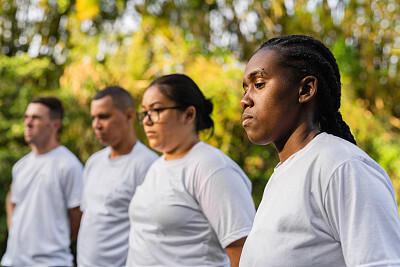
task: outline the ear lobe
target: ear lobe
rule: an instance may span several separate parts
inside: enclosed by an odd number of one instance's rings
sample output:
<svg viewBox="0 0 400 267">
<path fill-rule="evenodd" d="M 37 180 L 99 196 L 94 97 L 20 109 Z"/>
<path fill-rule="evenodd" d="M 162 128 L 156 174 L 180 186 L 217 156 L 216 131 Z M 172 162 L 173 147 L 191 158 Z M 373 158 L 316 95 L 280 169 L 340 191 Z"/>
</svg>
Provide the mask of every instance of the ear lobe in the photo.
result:
<svg viewBox="0 0 400 267">
<path fill-rule="evenodd" d="M 299 103 L 306 103 L 310 101 L 315 97 L 317 93 L 318 81 L 316 77 L 314 76 L 306 76 L 308 77 L 303 78 L 301 82 L 301 86 L 299 92 Z"/>
</svg>

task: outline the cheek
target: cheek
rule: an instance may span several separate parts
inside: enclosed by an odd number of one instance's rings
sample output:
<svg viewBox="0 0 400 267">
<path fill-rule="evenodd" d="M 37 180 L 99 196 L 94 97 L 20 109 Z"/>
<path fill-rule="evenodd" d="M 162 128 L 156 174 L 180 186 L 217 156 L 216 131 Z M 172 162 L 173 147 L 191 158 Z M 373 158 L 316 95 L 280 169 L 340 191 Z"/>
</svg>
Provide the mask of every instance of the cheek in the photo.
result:
<svg viewBox="0 0 400 267">
<path fill-rule="evenodd" d="M 170 125 L 163 125 L 159 124 L 157 128 L 152 130 L 156 130 L 157 134 L 153 137 L 149 137 L 149 145 L 154 149 L 155 149 L 160 152 L 165 152 L 170 150 L 170 148 L 175 146 L 177 140 L 176 136 L 177 136 L 176 128 Z"/>
</svg>

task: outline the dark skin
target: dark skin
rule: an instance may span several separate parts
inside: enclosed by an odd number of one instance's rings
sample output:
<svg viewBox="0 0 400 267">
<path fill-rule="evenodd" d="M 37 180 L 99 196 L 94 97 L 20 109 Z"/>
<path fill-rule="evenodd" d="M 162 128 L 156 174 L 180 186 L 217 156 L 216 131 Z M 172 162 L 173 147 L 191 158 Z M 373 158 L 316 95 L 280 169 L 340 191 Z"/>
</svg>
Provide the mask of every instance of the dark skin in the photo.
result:
<svg viewBox="0 0 400 267">
<path fill-rule="evenodd" d="M 273 50 L 267 48 L 259 51 L 251 58 L 246 67 L 243 78 L 243 86 L 245 94 L 241 101 L 241 105 L 244 110 L 242 124 L 246 131 L 250 140 L 254 143 L 264 145 L 273 142 L 278 153 L 282 163 L 295 153 L 307 145 L 320 131 L 317 123 L 314 119 L 314 115 L 316 104 L 316 96 L 318 85 L 317 77 L 311 76 L 307 76 L 301 79 L 291 78 L 291 74 L 289 69 L 282 67 L 279 63 L 279 53 Z"/>
</svg>

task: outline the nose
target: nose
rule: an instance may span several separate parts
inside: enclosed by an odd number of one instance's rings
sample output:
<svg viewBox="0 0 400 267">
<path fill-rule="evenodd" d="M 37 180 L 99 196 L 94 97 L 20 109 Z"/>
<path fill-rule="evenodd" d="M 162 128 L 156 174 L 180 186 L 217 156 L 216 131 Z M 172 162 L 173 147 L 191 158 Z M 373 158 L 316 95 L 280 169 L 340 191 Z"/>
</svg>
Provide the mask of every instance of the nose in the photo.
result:
<svg viewBox="0 0 400 267">
<path fill-rule="evenodd" d="M 95 129 L 99 129 L 101 128 L 101 124 L 98 118 L 93 118 L 92 124 L 92 128 Z"/>
<path fill-rule="evenodd" d="M 248 91 L 243 97 L 240 102 L 241 107 L 245 110 L 246 108 L 254 106 L 254 103 L 250 97 Z"/>
<path fill-rule="evenodd" d="M 34 121 L 30 118 L 25 118 L 24 123 L 24 125 L 28 127 L 32 127 L 32 122 Z"/>
<path fill-rule="evenodd" d="M 153 123 L 151 119 L 150 118 L 150 113 L 148 113 L 143 119 L 142 124 L 145 125 L 152 125 Z"/>
</svg>

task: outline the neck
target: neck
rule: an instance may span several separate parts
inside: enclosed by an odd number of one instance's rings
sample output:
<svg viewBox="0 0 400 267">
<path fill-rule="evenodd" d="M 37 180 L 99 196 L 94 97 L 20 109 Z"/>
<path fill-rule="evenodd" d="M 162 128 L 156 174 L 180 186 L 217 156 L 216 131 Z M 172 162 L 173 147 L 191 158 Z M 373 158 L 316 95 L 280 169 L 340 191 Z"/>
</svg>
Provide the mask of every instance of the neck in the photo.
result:
<svg viewBox="0 0 400 267">
<path fill-rule="evenodd" d="M 315 125 L 311 127 L 303 127 L 301 126 L 287 138 L 283 141 L 274 142 L 277 151 L 279 155 L 280 161 L 282 163 L 287 160 L 290 156 L 294 154 L 306 146 L 314 137 L 320 133 L 319 127 Z"/>
<path fill-rule="evenodd" d="M 57 140 L 55 140 L 51 139 L 50 141 L 45 144 L 41 145 L 31 143 L 30 146 L 31 150 L 37 155 L 40 155 L 45 154 L 49 152 L 59 146 L 59 144 Z"/>
<path fill-rule="evenodd" d="M 125 155 L 129 154 L 132 150 L 137 141 L 136 137 L 133 135 L 132 134 L 129 138 L 125 139 L 122 143 L 115 146 L 110 146 L 111 149 L 110 158 L 116 158 Z"/>
<path fill-rule="evenodd" d="M 188 154 L 191 149 L 200 141 L 197 135 L 196 135 L 189 139 L 187 141 L 182 144 L 181 143 L 178 147 L 171 151 L 163 153 L 165 157 L 165 160 L 171 160 L 181 158 Z"/>
</svg>

